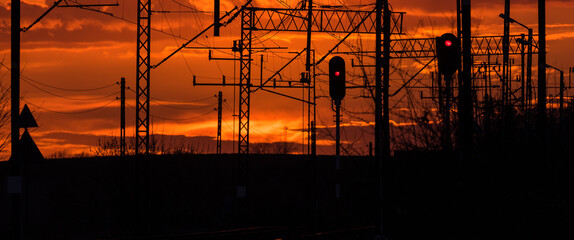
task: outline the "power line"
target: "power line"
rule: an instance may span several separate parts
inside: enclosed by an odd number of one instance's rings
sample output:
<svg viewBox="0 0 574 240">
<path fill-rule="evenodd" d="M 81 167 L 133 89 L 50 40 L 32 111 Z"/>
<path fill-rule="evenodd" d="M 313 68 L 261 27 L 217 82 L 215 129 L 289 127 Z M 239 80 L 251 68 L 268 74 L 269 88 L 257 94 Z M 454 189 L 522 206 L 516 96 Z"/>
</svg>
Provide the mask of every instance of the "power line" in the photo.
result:
<svg viewBox="0 0 574 240">
<path fill-rule="evenodd" d="M 24 99 L 21 100 L 33 106 L 43 110 L 49 112 L 60 114 L 81 114 L 95 111 L 104 108 L 113 103 L 117 99 L 114 99 L 111 101 L 101 106 L 94 108 L 86 110 L 81 111 L 67 112 L 57 111 L 45 108 L 30 102 Z"/>
<path fill-rule="evenodd" d="M 20 74 L 21 77 L 25 80 L 26 80 L 51 88 L 64 91 L 84 92 L 91 91 L 95 91 L 108 88 L 116 85 L 116 83 L 111 84 L 93 88 L 85 89 L 76 89 L 64 88 L 50 85 L 33 79 L 22 74 Z M 0 62 L 0 66 L 1 65 L 11 72 L 11 68 L 7 66 L 2 62 Z M 28 83 L 32 85 L 32 84 L 28 82 Z"/>
<path fill-rule="evenodd" d="M 206 100 L 213 99 L 213 96 L 208 97 L 194 100 L 189 100 L 183 101 L 181 102 L 190 103 L 194 103 L 201 102 Z M 152 97 L 152 102 L 158 103 L 160 105 L 164 105 L 156 101 L 172 102 L 176 102 L 177 101 L 168 100 L 160 98 L 154 97 Z M 129 90 L 135 93 L 135 90 L 129 88 Z M 180 108 L 183 109 L 196 109 L 194 108 Z M 170 106 L 165 105 L 163 106 L 171 107 L 173 106 Z M 210 105 L 208 106 L 212 106 L 214 105 Z M 176 108 L 178 107 L 173 107 Z M 215 102 L 214 104 L 216 104 Z"/>
<path fill-rule="evenodd" d="M 132 24 L 137 25 L 137 23 L 131 20 L 124 18 L 123 13 L 121 17 L 117 16 L 116 16 L 112 13 L 97 9 L 86 7 L 80 7 L 78 8 L 99 13 L 109 16 L 113 18 L 127 22 Z M 186 38 L 169 33 L 162 30 L 151 27 L 150 29 L 158 32 L 163 33 L 167 35 L 182 39 L 184 40 L 188 40 Z"/>
<path fill-rule="evenodd" d="M 196 8 L 195 8 L 191 6 L 186 5 L 176 0 L 172 0 L 172 2 L 176 3 L 176 4 L 191 10 L 199 13 L 211 13 L 208 11 L 201 11 Z"/>
<path fill-rule="evenodd" d="M 47 87 L 55 89 L 64 91 L 81 92 L 95 91 L 112 87 L 116 85 L 115 83 L 99 87 L 86 89 L 73 89 L 58 87 L 49 85 L 32 79 L 23 75 L 21 75 L 22 77 L 25 81 L 27 80 L 44 86 Z"/>
<path fill-rule="evenodd" d="M 189 118 L 179 119 L 169 118 L 161 117 L 153 114 L 149 114 L 152 116 L 156 118 L 158 118 L 163 120 L 176 121 L 188 121 L 198 119 L 207 115 L 213 112 L 213 110 L 212 110 L 198 116 L 193 117 Z"/>
<path fill-rule="evenodd" d="M 228 111 L 230 111 L 233 115 L 234 113 L 234 112 L 231 106 L 228 106 L 230 105 L 226 102 L 224 102 L 224 105 Z"/>
<path fill-rule="evenodd" d="M 163 104 L 159 102 L 153 100 L 151 101 L 161 106 L 175 109 L 190 110 L 198 109 L 202 109 L 214 106 L 218 104 L 216 103 L 210 105 L 195 107 L 179 107 Z"/>
<path fill-rule="evenodd" d="M 266 140 L 271 143 L 275 142 L 274 141 L 264 136 L 263 134 L 268 134 L 270 133 L 266 133 L 252 127 L 250 128 L 255 131 L 254 133 L 254 134 L 258 135 Z M 261 134 L 255 133 L 255 132 L 259 132 Z"/>
<path fill-rule="evenodd" d="M 222 120 L 227 126 L 231 131 L 233 128 L 225 119 L 222 119 Z"/>
<path fill-rule="evenodd" d="M 35 88 L 41 91 L 49 94 L 53 96 L 70 100 L 79 101 L 93 101 L 105 99 L 118 94 L 120 92 L 118 91 L 106 96 L 102 96 L 93 98 L 81 99 L 68 97 L 56 94 L 49 91 L 43 89 L 33 84 L 25 79 L 22 79 L 22 80 L 30 85 Z"/>
<path fill-rule="evenodd" d="M 187 121 L 197 119 L 205 116 L 213 112 L 213 110 L 211 110 L 207 112 L 198 116 L 193 117 L 189 118 L 179 119 L 173 118 L 169 118 L 158 116 L 159 115 L 149 114 L 152 116 L 159 119 L 171 121 Z M 127 106 L 133 109 L 135 109 L 136 108 L 132 105 L 128 103 L 126 103 Z M 213 106 L 212 104 L 211 106 Z"/>
</svg>

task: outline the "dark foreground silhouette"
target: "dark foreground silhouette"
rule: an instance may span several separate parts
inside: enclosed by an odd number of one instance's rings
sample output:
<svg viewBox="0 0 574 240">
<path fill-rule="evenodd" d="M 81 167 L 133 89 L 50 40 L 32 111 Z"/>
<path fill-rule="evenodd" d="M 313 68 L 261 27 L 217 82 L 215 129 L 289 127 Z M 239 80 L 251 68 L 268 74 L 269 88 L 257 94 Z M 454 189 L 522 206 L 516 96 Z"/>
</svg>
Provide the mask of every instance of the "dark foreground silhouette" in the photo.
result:
<svg viewBox="0 0 574 240">
<path fill-rule="evenodd" d="M 336 174 L 334 156 L 313 157 L 293 155 L 253 155 L 249 156 L 247 199 L 236 198 L 236 188 L 238 176 L 237 155 L 181 155 L 176 156 L 154 156 L 144 159 L 111 157 L 99 158 L 42 160 L 28 165 L 27 176 L 25 223 L 26 234 L 29 239 L 293 239 L 373 239 L 376 233 L 375 225 L 378 219 L 376 164 L 370 157 L 342 157 L 341 174 Z M 386 235 L 391 239 L 513 239 L 539 237 L 570 236 L 574 215 L 574 173 L 571 155 L 563 153 L 551 154 L 545 159 L 529 156 L 530 150 L 509 146 L 508 151 L 495 154 L 486 152 L 472 162 L 461 162 L 456 153 L 419 151 L 399 152 L 384 164 L 384 224 Z M 0 239 L 10 239 L 10 204 L 8 195 L 3 190 L 0 196 Z M 7 163 L 0 163 L 0 174 L 7 177 Z M 341 183 L 340 198 L 336 198 L 335 182 Z M 1 177 L 0 187 L 6 190 L 6 177 Z"/>
</svg>

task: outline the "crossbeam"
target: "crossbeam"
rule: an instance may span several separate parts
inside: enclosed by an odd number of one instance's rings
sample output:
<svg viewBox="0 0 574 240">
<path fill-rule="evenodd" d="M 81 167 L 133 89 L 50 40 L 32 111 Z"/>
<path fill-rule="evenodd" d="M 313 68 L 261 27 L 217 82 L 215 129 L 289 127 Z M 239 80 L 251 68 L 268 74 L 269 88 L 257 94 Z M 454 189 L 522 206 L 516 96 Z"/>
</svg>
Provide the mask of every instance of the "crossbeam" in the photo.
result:
<svg viewBox="0 0 574 240">
<path fill-rule="evenodd" d="M 244 9 L 241 13 L 242 20 L 241 29 L 240 52 L 239 113 L 238 152 L 240 155 L 249 153 L 249 121 L 251 85 L 251 65 L 249 60 L 251 54 L 252 32 L 257 31 L 308 32 L 309 29 L 313 32 L 359 34 L 359 33 L 370 34 L 376 34 L 376 17 L 373 10 L 366 11 L 362 10 L 344 10 L 322 9 L 314 9 L 310 11 L 306 9 L 264 8 L 253 7 L 251 6 Z M 397 12 L 392 13 L 390 31 L 393 35 L 402 34 L 402 24 L 404 12 Z M 311 11 L 311 18 L 307 17 Z"/>
<path fill-rule="evenodd" d="M 408 39 L 395 39 L 391 41 L 391 50 L 390 52 L 391 58 L 433 58 L 436 56 L 435 43 L 435 38 L 412 38 Z M 503 36 L 478 36 L 476 37 L 472 37 L 472 45 L 471 52 L 473 56 L 488 56 L 501 55 L 503 54 L 502 47 L 502 40 Z M 521 35 L 511 35 L 510 38 L 509 54 L 514 55 L 521 54 Z M 533 53 L 538 55 L 538 43 L 537 39 L 533 39 Z M 360 53 L 370 54 L 374 54 L 374 51 L 364 51 Z M 335 52 L 338 53 L 351 53 L 351 52 Z M 357 52 L 352 52 L 354 55 Z"/>
<path fill-rule="evenodd" d="M 367 11 L 347 10 L 319 9 L 313 9 L 312 14 L 312 23 L 311 32 L 347 33 L 351 32 L 358 33 L 375 34 L 375 16 L 371 10 Z M 252 7 L 245 9 L 253 14 L 253 24 L 250 30 L 259 31 L 279 31 L 302 32 L 306 32 L 308 27 L 307 23 L 307 18 L 308 10 L 304 9 L 263 8 L 256 8 Z M 393 12 L 392 17 L 393 24 L 391 31 L 392 34 L 402 34 L 402 25 L 404 12 Z"/>
<path fill-rule="evenodd" d="M 476 56 L 499 55 L 503 55 L 503 43 L 502 45 L 503 37 L 501 36 L 482 36 L 480 37 L 475 37 L 471 38 L 472 44 L 471 51 L 472 55 Z M 521 45 L 520 43 L 522 35 L 509 35 L 509 54 L 521 54 Z M 538 54 L 538 35 L 533 35 L 533 53 Z"/>
</svg>

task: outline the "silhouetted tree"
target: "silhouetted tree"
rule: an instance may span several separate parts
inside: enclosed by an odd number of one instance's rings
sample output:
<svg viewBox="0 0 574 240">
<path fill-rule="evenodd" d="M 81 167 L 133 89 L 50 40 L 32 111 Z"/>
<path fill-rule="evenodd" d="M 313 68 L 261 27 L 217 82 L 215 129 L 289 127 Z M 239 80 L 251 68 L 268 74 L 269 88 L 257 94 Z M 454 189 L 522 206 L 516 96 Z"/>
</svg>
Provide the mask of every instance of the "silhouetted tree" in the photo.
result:
<svg viewBox="0 0 574 240">
<path fill-rule="evenodd" d="M 7 148 L 10 143 L 9 139 L 10 139 L 10 94 L 10 88 L 4 80 L 9 78 L 6 77 L 8 71 L 0 71 L 0 159 L 6 160 L 9 156 Z"/>
<path fill-rule="evenodd" d="M 101 157 L 104 156 L 119 156 L 121 155 L 120 148 L 120 139 L 116 137 L 102 137 L 100 138 L 99 138 L 96 146 L 90 148 L 91 153 L 95 156 Z M 128 144 L 126 145 L 130 145 L 132 144 Z"/>
<path fill-rule="evenodd" d="M 155 155 L 165 155 L 169 154 L 173 155 L 186 154 L 199 154 L 208 152 L 208 149 L 204 148 L 200 143 L 189 140 L 183 136 L 152 134 L 150 137 L 150 154 Z M 120 137 L 106 136 L 98 138 L 98 142 L 95 147 L 90 147 L 90 151 L 93 156 L 121 156 L 120 147 Z M 134 138 L 130 137 L 126 139 L 126 155 L 135 155 L 135 145 Z"/>
<path fill-rule="evenodd" d="M 295 143 L 291 142 L 275 142 L 271 143 L 252 143 L 250 147 L 251 147 L 251 152 L 257 154 L 289 154 L 295 152 L 295 151 L 297 147 Z"/>
</svg>

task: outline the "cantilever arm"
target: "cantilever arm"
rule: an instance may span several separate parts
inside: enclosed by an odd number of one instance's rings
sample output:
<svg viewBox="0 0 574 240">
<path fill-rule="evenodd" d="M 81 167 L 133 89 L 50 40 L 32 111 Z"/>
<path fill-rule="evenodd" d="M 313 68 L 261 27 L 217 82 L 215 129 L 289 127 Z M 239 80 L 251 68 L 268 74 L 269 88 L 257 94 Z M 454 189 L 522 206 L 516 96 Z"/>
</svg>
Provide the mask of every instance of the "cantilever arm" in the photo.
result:
<svg viewBox="0 0 574 240">
<path fill-rule="evenodd" d="M 436 57 L 434 57 L 424 66 L 415 74 L 407 81 L 398 89 L 392 94 L 390 96 L 392 97 L 399 93 L 402 89 L 408 85 L 412 80 L 428 66 L 429 66 L 430 63 L 435 60 Z"/>
<path fill-rule="evenodd" d="M 30 25 L 27 27 L 22 28 L 21 31 L 24 32 L 28 31 L 30 29 L 43 18 L 56 7 L 59 3 L 63 1 L 64 0 L 59 0 L 55 2 L 54 3 L 46 12 L 45 12 L 37 19 Z"/>
<path fill-rule="evenodd" d="M 165 58 L 158 63 L 158 64 L 151 66 L 152 70 L 156 68 L 164 62 L 166 61 L 178 52 L 184 48 L 200 36 L 202 35 L 210 29 L 215 26 L 216 23 L 213 23 L 206 28 L 187 42 L 173 52 Z M 239 14 L 241 12 L 250 4 L 251 4 L 252 0 L 248 0 L 232 17 L 230 17 L 229 21 L 228 21 L 223 25 L 226 25 L 233 21 Z M 228 12 L 218 20 L 220 22 L 225 18 L 228 16 L 237 9 L 236 5 L 232 10 Z"/>
<path fill-rule="evenodd" d="M 177 49 L 162 60 L 158 63 L 152 66 L 151 68 L 154 69 L 169 59 L 181 50 L 185 48 L 192 42 L 202 35 L 210 29 L 216 24 L 214 23 L 213 23 L 210 25 L 202 31 L 185 43 Z M 235 7 L 235 8 L 228 12 L 222 17 L 221 16 L 220 21 L 224 19 L 226 17 L 230 15 L 233 11 L 237 9 L 237 7 Z"/>
</svg>

